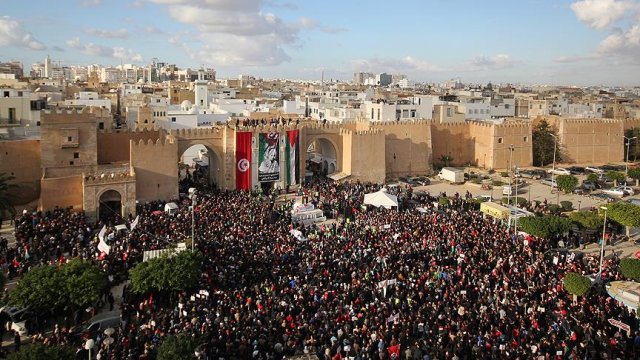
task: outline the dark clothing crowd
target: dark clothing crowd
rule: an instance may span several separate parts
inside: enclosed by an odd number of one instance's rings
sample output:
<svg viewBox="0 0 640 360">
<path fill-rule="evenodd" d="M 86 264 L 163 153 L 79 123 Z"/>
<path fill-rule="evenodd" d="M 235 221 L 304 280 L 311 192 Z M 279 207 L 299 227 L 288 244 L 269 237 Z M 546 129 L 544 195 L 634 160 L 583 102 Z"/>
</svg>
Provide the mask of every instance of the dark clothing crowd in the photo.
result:
<svg viewBox="0 0 640 360">
<path fill-rule="evenodd" d="M 118 222 L 132 223 L 133 217 L 89 225 L 82 214 L 60 209 L 49 213 L 24 214 L 16 220 L 17 248 L 3 251 L 13 274 L 18 274 L 39 263 L 60 263 L 77 256 L 97 263 L 115 285 L 127 277 L 127 271 L 140 262 L 144 251 L 164 248 L 190 237 L 193 215 L 197 249 L 205 255 L 198 287 L 165 299 L 156 294 L 134 294 L 125 289 L 121 305 L 123 327 L 117 328 L 109 345 L 100 334 L 94 354 L 100 359 L 154 359 L 163 340 L 172 335 L 185 334 L 199 342 L 201 359 L 280 359 L 313 353 L 321 359 L 627 359 L 640 357 L 640 335 L 635 314 L 606 294 L 598 285 L 583 297 L 574 297 L 563 288 L 564 274 L 571 271 L 587 275 L 598 271 L 598 258 L 590 257 L 554 259 L 544 256 L 559 240 L 517 236 L 507 225 L 473 209 L 470 200 L 455 193 L 448 205 L 438 205 L 437 197 L 390 188 L 400 197 L 401 210 L 363 207 L 364 194 L 381 188 L 376 184 L 319 182 L 305 188 L 296 199 L 303 198 L 339 217 L 325 224 L 299 228 L 291 222 L 291 201 L 276 202 L 258 194 L 232 191 L 213 191 L 200 194 L 192 213 L 188 199 L 181 202 L 177 214 L 170 215 L 162 211 L 163 202 L 138 206 L 139 224 L 132 230 L 115 231 Z M 75 344 L 68 324 L 61 325 L 49 336 L 38 335 L 35 340 L 50 344 Z M 623 280 L 616 258 L 606 259 L 603 274 L 604 281 Z M 96 234 L 106 224 L 105 242 L 112 248 L 108 255 L 98 250 Z M 609 324 L 608 318 L 628 324 L 632 330 L 629 334 Z M 292 230 L 299 230 L 302 236 L 292 236 Z"/>
</svg>

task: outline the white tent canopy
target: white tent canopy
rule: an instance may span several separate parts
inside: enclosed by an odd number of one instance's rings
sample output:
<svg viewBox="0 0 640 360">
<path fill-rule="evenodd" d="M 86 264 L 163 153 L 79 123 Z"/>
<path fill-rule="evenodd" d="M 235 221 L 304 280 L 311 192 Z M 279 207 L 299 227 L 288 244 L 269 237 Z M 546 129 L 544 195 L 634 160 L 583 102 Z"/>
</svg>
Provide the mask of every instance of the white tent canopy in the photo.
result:
<svg viewBox="0 0 640 360">
<path fill-rule="evenodd" d="M 371 205 L 377 207 L 383 207 L 389 209 L 393 207 L 398 207 L 398 203 L 397 196 L 388 194 L 384 188 L 379 191 L 373 193 L 365 194 L 364 203 L 366 205 Z"/>
</svg>

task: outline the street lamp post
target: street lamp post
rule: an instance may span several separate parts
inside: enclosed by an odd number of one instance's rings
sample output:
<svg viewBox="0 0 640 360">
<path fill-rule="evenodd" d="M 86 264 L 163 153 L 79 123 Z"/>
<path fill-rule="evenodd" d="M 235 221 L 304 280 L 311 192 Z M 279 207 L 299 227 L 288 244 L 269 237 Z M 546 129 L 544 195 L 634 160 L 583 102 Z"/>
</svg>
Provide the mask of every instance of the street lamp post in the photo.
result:
<svg viewBox="0 0 640 360">
<path fill-rule="evenodd" d="M 511 206 L 511 200 L 510 202 L 512 190 L 512 177 L 513 173 L 512 169 L 512 156 L 514 149 L 515 149 L 513 144 L 510 144 L 509 148 L 510 152 L 509 163 L 509 192 L 507 198 L 507 204 Z"/>
<path fill-rule="evenodd" d="M 92 350 L 95 345 L 95 341 L 93 339 L 89 339 L 85 342 L 84 347 L 88 352 L 88 359 L 91 360 L 91 354 Z"/>
<path fill-rule="evenodd" d="M 552 177 L 552 190 L 553 188 L 553 184 L 555 184 L 555 168 L 556 158 L 557 142 L 557 138 L 554 134 L 550 134 L 554 139 L 554 145 L 553 158 L 552 173 L 551 171 Z M 556 184 L 557 200 L 556 206 L 557 205 L 559 205 L 559 189 Z"/>
<path fill-rule="evenodd" d="M 637 136 L 632 137 L 628 137 L 624 136 L 623 137 L 626 141 L 626 147 L 627 147 L 625 163 L 625 181 L 628 175 L 628 168 L 629 156 L 629 152 L 630 144 L 632 140 L 637 139 Z"/>
<path fill-rule="evenodd" d="M 608 209 L 607 207 L 602 206 L 599 208 L 605 211 L 603 229 L 603 233 L 601 243 L 599 267 L 597 278 L 599 283 L 601 280 L 602 268 L 604 253 L 605 242 L 606 228 L 607 213 Z"/>
<path fill-rule="evenodd" d="M 195 249 L 195 209 L 197 198 L 196 191 L 194 188 L 190 188 L 189 191 L 190 194 L 189 197 L 191 200 L 191 218 L 192 222 L 191 227 L 191 231 L 192 239 L 191 237 L 192 247 L 192 253 Z"/>
</svg>

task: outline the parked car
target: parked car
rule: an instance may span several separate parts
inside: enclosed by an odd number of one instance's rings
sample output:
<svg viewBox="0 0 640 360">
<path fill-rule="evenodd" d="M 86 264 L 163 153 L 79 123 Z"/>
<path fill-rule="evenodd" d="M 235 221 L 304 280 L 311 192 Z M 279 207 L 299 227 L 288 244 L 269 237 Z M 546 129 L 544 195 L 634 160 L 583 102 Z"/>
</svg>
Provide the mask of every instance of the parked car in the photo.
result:
<svg viewBox="0 0 640 360">
<path fill-rule="evenodd" d="M 604 170 L 597 167 L 592 166 L 590 167 L 586 167 L 585 170 L 590 173 L 603 174 L 605 172 Z"/>
<path fill-rule="evenodd" d="M 556 168 L 554 169 L 550 169 L 548 172 L 548 173 L 556 175 L 571 175 L 571 173 L 569 170 L 562 168 Z"/>
<path fill-rule="evenodd" d="M 612 189 L 608 189 L 602 190 L 603 193 L 609 195 L 617 197 L 622 197 L 626 195 L 626 193 L 622 190 L 618 188 L 610 188 Z"/>
<path fill-rule="evenodd" d="M 478 195 L 473 198 L 482 202 L 487 202 L 492 200 L 492 197 L 488 195 Z"/>
<path fill-rule="evenodd" d="M 625 166 L 623 165 L 617 165 L 607 164 L 599 167 L 605 171 L 623 171 L 625 170 Z"/>
<path fill-rule="evenodd" d="M 408 182 L 408 177 L 404 176 L 401 176 L 398 178 L 399 182 L 406 183 Z"/>
<path fill-rule="evenodd" d="M 585 181 L 583 181 L 581 187 L 581 188 L 585 190 L 592 191 L 601 188 L 599 184 L 591 182 Z"/>
<path fill-rule="evenodd" d="M 414 177 L 413 179 L 415 182 L 422 186 L 429 185 L 431 184 L 431 180 L 428 178 L 424 176 Z"/>
<path fill-rule="evenodd" d="M 597 193 L 591 195 L 592 197 L 607 201 L 607 202 L 611 202 L 616 200 L 616 198 L 608 194 L 604 193 Z"/>
<path fill-rule="evenodd" d="M 0 315 L 4 321 L 6 321 L 7 326 L 10 330 L 18 332 L 20 336 L 24 336 L 28 335 L 33 315 L 29 308 L 20 308 L 9 306 L 5 306 L 0 309 Z"/>
<path fill-rule="evenodd" d="M 577 166 L 573 166 L 566 169 L 569 170 L 572 175 L 581 175 L 585 173 L 585 169 L 586 168 Z"/>
<path fill-rule="evenodd" d="M 633 188 L 629 186 L 623 185 L 624 186 L 619 186 L 616 188 L 624 192 L 626 196 L 627 195 L 630 196 L 635 194 L 635 192 Z"/>
<path fill-rule="evenodd" d="M 541 180 L 541 184 L 553 187 L 553 188 L 557 188 L 557 184 L 555 180 L 549 179 L 543 179 L 545 180 Z"/>
<path fill-rule="evenodd" d="M 533 170 L 520 170 L 519 173 L 521 177 L 533 179 L 540 179 L 540 175 L 535 173 L 535 171 Z"/>
</svg>

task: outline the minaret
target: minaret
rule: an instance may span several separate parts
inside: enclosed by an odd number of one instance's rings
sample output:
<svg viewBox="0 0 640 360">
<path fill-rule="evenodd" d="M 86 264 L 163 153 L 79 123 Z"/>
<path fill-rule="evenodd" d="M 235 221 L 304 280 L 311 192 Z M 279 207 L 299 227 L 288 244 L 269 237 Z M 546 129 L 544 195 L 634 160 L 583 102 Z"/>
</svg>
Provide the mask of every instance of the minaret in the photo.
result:
<svg viewBox="0 0 640 360">
<path fill-rule="evenodd" d="M 195 105 L 197 105 L 201 108 L 208 108 L 208 93 L 207 82 L 204 78 L 204 70 L 200 69 L 198 72 L 198 79 L 194 82 L 195 100 Z"/>
</svg>

